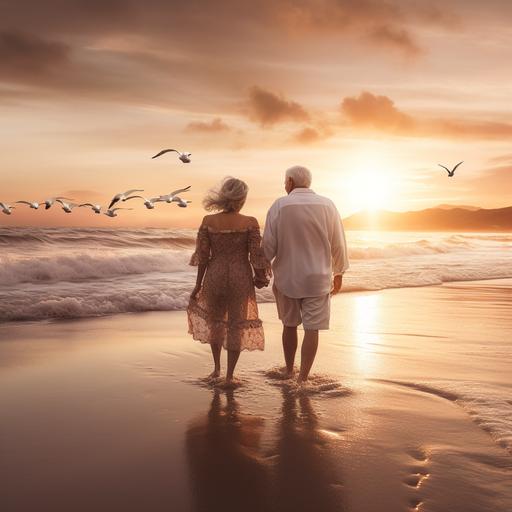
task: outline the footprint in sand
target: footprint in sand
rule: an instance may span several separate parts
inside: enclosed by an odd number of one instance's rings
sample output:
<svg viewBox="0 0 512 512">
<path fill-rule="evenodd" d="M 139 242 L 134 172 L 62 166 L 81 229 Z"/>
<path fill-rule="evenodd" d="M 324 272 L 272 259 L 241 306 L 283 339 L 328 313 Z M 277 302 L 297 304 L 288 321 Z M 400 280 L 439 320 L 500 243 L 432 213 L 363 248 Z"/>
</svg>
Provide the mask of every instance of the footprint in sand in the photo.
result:
<svg viewBox="0 0 512 512">
<path fill-rule="evenodd" d="M 415 494 L 420 490 L 425 481 L 429 478 L 430 474 L 428 469 L 429 457 L 426 451 L 421 447 L 416 447 L 408 450 L 407 455 L 413 460 L 412 464 L 408 466 L 408 474 L 402 482 L 412 489 Z M 419 512 L 423 503 L 422 497 L 415 495 L 410 499 L 409 503 L 412 510 Z"/>
<path fill-rule="evenodd" d="M 419 512 L 423 503 L 421 500 L 417 499 L 412 499 L 411 501 L 410 499 L 410 504 L 412 511 L 417 512 Z"/>
</svg>

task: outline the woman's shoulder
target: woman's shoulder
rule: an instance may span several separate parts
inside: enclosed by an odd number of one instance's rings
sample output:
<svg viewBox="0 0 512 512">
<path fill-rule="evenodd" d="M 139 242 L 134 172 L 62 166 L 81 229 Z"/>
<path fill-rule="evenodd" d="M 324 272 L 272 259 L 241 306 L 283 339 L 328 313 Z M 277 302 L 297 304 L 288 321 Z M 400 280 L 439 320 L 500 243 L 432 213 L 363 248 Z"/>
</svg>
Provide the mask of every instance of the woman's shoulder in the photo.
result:
<svg viewBox="0 0 512 512">
<path fill-rule="evenodd" d="M 254 217 L 253 216 L 241 215 L 246 223 L 247 227 L 259 227 L 259 225 L 258 220 Z"/>
</svg>

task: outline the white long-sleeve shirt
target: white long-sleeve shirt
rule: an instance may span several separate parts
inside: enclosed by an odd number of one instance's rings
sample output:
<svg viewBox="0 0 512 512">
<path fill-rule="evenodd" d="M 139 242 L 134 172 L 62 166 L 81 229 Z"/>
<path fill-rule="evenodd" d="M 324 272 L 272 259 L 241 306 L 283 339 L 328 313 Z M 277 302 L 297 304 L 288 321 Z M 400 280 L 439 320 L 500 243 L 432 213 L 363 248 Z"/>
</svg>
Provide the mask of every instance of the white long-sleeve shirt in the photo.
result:
<svg viewBox="0 0 512 512">
<path fill-rule="evenodd" d="M 311 297 L 324 295 L 330 292 L 333 274 L 342 274 L 349 266 L 345 236 L 341 218 L 333 202 L 329 199 L 319 195 L 307 188 L 295 188 L 289 195 L 277 199 L 268 211 L 263 238 L 263 247 L 266 257 L 271 261 L 274 275 L 274 283 L 278 290 L 288 297 L 295 298 Z"/>
</svg>

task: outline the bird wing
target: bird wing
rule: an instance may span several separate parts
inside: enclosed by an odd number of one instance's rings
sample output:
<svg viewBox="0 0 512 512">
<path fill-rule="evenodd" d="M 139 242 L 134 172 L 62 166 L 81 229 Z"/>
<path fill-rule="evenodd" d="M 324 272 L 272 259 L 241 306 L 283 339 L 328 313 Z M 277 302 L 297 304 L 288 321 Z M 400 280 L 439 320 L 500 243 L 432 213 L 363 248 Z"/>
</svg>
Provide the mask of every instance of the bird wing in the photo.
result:
<svg viewBox="0 0 512 512">
<path fill-rule="evenodd" d="M 117 196 L 113 198 L 110 203 L 108 207 L 109 211 L 111 209 L 113 205 L 117 203 L 120 200 Z"/>
<path fill-rule="evenodd" d="M 170 193 L 169 196 L 175 196 L 180 193 L 188 191 L 191 187 L 192 186 L 187 186 L 187 187 L 175 190 Z"/>
<path fill-rule="evenodd" d="M 0 208 L 5 209 L 6 207 L 5 203 L 1 202 L 0 203 Z"/>
<path fill-rule="evenodd" d="M 140 198 L 144 200 L 145 201 L 146 201 L 146 197 L 145 199 L 144 197 L 139 195 L 134 195 L 136 196 L 132 196 L 126 197 L 125 201 L 135 198 Z"/>
<path fill-rule="evenodd" d="M 127 191 L 122 195 L 127 196 L 128 196 L 134 193 L 135 192 L 142 192 L 145 190 L 141 189 L 132 189 Z"/>
<path fill-rule="evenodd" d="M 152 157 L 152 159 L 156 158 L 168 152 L 178 152 L 176 153 L 180 154 L 180 152 L 174 149 L 166 149 L 162 150 L 158 153 Z"/>
<path fill-rule="evenodd" d="M 464 162 L 462 161 L 460 162 L 453 168 L 452 173 L 454 173 L 457 168 Z"/>
<path fill-rule="evenodd" d="M 448 168 L 441 164 L 437 164 L 443 168 L 449 173 L 451 172 Z"/>
<path fill-rule="evenodd" d="M 65 203 L 64 203 L 62 199 L 58 198 L 57 197 L 56 202 L 58 202 L 62 205 L 64 206 Z"/>
<path fill-rule="evenodd" d="M 132 210 L 132 208 L 128 208 L 118 207 L 113 209 L 110 211 L 114 212 L 118 210 Z"/>
<path fill-rule="evenodd" d="M 33 204 L 27 201 L 21 200 L 19 201 L 15 201 L 15 203 L 20 203 L 29 205 Z"/>
<path fill-rule="evenodd" d="M 58 199 L 72 201 L 73 199 L 65 197 L 62 197 L 60 196 L 56 198 L 52 198 L 55 200 L 60 200 Z"/>
<path fill-rule="evenodd" d="M 150 202 L 152 203 L 156 202 L 160 202 L 162 201 L 161 196 L 157 197 L 154 197 L 149 199 Z"/>
<path fill-rule="evenodd" d="M 90 203 L 84 203 L 77 206 L 82 207 L 87 206 L 92 208 L 93 206 L 94 208 L 94 205 Z"/>
</svg>

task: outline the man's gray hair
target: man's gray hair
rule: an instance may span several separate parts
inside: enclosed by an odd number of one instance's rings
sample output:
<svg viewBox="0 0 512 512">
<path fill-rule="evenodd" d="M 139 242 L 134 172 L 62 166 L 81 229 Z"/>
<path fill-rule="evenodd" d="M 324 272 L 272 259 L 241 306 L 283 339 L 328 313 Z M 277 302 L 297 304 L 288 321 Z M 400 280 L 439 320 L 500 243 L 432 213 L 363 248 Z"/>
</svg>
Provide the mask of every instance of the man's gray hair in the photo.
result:
<svg viewBox="0 0 512 512">
<path fill-rule="evenodd" d="M 312 180 L 312 175 L 309 169 L 305 167 L 301 166 L 294 166 L 286 170 L 285 176 L 292 179 L 296 187 L 301 187 L 310 188 Z"/>
</svg>

